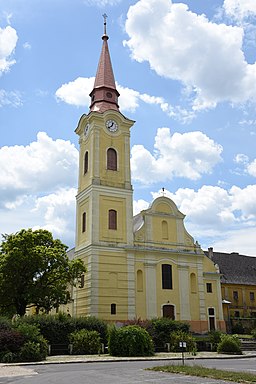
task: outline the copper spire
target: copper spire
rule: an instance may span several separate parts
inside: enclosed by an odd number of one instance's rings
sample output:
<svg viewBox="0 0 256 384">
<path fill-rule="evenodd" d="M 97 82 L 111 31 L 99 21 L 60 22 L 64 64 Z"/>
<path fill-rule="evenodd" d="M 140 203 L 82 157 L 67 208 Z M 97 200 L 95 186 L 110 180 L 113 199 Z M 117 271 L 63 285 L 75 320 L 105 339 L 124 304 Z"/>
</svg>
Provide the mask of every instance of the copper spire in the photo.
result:
<svg viewBox="0 0 256 384">
<path fill-rule="evenodd" d="M 103 15 L 104 21 L 104 33 L 102 37 L 103 43 L 100 57 L 99 61 L 96 75 L 93 89 L 90 94 L 91 100 L 90 111 L 104 112 L 105 111 L 111 109 L 119 111 L 118 101 L 119 93 L 116 89 L 114 76 L 107 41 L 109 38 L 106 31 L 106 21 L 107 15 L 105 14 Z"/>
</svg>

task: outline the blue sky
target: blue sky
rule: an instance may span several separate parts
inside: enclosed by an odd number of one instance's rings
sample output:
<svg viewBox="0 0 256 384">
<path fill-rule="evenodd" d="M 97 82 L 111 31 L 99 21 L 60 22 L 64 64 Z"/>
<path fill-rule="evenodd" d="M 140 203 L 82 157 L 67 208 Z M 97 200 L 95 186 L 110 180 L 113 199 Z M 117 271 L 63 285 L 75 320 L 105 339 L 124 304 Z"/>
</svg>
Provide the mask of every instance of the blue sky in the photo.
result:
<svg viewBox="0 0 256 384">
<path fill-rule="evenodd" d="M 134 213 L 146 208 L 164 186 L 166 195 L 171 197 L 185 216 L 186 228 L 205 250 L 212 245 L 215 250 L 256 256 L 256 70 L 256 0 L 173 1 L 169 0 L 72 0 L 25 0 L 0 0 L 0 169 L 0 233 L 11 233 L 24 228 L 47 228 L 68 245 L 73 247 L 75 234 L 75 197 L 77 185 L 78 139 L 74 132 L 81 114 L 88 113 L 89 97 L 97 67 L 102 43 L 103 23 L 102 13 L 108 13 L 107 28 L 111 58 L 120 98 L 120 109 L 124 115 L 136 121 L 131 133 L 131 164 L 134 193 Z"/>
</svg>

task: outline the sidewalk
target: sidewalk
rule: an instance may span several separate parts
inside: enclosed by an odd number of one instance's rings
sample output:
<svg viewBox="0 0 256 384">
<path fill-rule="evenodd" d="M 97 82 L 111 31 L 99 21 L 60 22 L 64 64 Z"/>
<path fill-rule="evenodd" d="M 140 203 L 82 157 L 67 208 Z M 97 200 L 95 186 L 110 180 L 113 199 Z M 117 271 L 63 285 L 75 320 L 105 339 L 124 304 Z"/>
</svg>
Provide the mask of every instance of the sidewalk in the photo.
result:
<svg viewBox="0 0 256 384">
<path fill-rule="evenodd" d="M 120 361 L 157 361 L 166 360 L 164 361 L 173 360 L 181 360 L 182 358 L 181 353 L 157 353 L 153 356 L 147 357 L 117 357 L 111 356 L 107 354 L 95 355 L 68 355 L 48 356 L 45 361 L 34 362 L 12 363 L 4 363 L 0 364 L 0 370 L 2 366 L 20 366 L 29 365 L 52 364 L 82 363 L 90 363 Z M 252 358 L 256 357 L 256 350 L 251 352 L 243 352 L 243 355 L 237 355 L 219 354 L 216 352 L 198 352 L 195 357 L 189 353 L 184 353 L 184 360 L 212 359 L 231 359 Z"/>
</svg>

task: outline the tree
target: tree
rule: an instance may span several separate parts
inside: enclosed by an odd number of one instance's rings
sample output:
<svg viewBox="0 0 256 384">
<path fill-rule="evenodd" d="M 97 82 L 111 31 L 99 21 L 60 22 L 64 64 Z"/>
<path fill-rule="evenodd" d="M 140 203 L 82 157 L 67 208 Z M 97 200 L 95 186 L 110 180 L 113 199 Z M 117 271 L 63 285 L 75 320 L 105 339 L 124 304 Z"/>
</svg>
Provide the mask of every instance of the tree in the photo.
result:
<svg viewBox="0 0 256 384">
<path fill-rule="evenodd" d="M 36 231 L 23 229 L 15 234 L 9 234 L 2 235 L 3 241 L 0 247 L 0 307 L 8 313 L 8 308 L 14 308 L 16 313 L 22 316 L 25 314 L 27 306 L 32 304 L 36 306 L 37 310 L 43 309 L 48 313 L 52 308 L 56 308 L 61 304 L 66 304 L 70 299 L 70 287 L 80 283 L 81 277 L 87 270 L 80 259 L 73 260 L 69 260 L 66 252 L 68 247 L 62 243 L 59 239 L 53 239 L 52 235 L 49 231 L 40 229 Z"/>
</svg>

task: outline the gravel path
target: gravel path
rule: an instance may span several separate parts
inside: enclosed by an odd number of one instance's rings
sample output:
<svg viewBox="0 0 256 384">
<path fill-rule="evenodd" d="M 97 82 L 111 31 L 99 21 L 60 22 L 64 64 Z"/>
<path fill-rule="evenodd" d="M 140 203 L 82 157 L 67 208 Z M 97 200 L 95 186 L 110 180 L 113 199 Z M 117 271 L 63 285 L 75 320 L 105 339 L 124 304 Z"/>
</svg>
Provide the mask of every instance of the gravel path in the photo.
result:
<svg viewBox="0 0 256 384">
<path fill-rule="evenodd" d="M 34 369 L 19 366 L 15 366 L 0 364 L 0 377 L 4 377 L 23 376 L 28 376 L 35 375 L 38 373 L 33 370 Z"/>
</svg>

